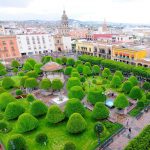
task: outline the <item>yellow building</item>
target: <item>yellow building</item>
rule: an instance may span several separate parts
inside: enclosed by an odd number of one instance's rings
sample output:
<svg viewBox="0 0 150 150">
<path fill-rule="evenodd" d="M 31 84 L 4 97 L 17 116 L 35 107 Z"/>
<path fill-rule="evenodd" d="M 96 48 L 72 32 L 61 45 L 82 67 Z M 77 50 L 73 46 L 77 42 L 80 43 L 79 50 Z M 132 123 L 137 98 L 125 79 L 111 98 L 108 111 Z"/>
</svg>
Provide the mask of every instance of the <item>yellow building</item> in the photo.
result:
<svg viewBox="0 0 150 150">
<path fill-rule="evenodd" d="M 76 52 L 78 53 L 90 55 L 94 55 L 95 45 L 93 42 L 83 41 L 79 41 L 77 42 L 76 43 Z"/>
<path fill-rule="evenodd" d="M 142 58 L 146 58 L 147 53 L 146 50 L 145 50 L 140 47 L 127 48 L 113 47 L 113 50 L 112 59 L 118 61 L 128 63 L 135 65 L 136 65 L 136 61 L 139 60 L 144 59 Z"/>
</svg>

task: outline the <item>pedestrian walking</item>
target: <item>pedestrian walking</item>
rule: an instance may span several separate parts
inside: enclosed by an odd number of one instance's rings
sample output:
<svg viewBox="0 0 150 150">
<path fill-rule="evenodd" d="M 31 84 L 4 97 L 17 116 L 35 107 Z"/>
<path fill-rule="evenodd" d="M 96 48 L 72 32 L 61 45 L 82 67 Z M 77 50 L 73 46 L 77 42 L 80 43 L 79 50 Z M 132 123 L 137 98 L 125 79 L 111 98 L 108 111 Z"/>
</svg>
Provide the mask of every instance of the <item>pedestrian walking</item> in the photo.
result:
<svg viewBox="0 0 150 150">
<path fill-rule="evenodd" d="M 128 136 L 129 140 L 131 137 L 131 128 L 129 128 L 128 131 L 129 131 Z"/>
<path fill-rule="evenodd" d="M 129 118 L 127 118 L 126 125 L 127 128 L 129 125 Z"/>
</svg>

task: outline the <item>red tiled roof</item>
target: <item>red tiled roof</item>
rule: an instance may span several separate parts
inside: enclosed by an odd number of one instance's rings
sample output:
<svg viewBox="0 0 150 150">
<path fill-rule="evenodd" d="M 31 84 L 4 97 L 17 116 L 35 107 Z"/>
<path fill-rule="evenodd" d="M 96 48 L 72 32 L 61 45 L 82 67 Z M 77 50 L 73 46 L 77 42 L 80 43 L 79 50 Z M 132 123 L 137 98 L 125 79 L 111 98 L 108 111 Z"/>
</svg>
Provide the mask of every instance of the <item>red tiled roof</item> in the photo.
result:
<svg viewBox="0 0 150 150">
<path fill-rule="evenodd" d="M 111 34 L 93 34 L 93 38 L 95 39 L 102 38 L 112 38 L 113 35 Z"/>
</svg>

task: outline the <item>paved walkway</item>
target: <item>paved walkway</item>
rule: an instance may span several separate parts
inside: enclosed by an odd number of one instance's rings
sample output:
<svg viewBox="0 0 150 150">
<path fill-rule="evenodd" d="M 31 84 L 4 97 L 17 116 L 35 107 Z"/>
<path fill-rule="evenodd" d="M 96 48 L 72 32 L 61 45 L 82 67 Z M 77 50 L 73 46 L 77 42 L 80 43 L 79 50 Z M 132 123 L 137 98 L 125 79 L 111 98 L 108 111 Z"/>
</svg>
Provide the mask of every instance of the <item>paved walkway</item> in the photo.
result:
<svg viewBox="0 0 150 150">
<path fill-rule="evenodd" d="M 139 134 L 139 133 L 146 125 L 150 124 L 150 111 L 148 112 L 143 114 L 143 116 L 138 120 L 134 119 L 130 117 L 128 117 L 129 121 L 129 123 L 128 127 L 131 127 L 131 139 L 128 138 L 128 134 L 129 132 L 127 128 L 126 131 L 122 134 L 118 136 L 114 137 L 114 139 L 113 143 L 112 143 L 106 148 L 104 149 L 107 150 L 123 150 L 125 148 L 129 141 L 130 140 Z M 125 120 L 123 124 L 125 125 L 126 124 Z"/>
</svg>

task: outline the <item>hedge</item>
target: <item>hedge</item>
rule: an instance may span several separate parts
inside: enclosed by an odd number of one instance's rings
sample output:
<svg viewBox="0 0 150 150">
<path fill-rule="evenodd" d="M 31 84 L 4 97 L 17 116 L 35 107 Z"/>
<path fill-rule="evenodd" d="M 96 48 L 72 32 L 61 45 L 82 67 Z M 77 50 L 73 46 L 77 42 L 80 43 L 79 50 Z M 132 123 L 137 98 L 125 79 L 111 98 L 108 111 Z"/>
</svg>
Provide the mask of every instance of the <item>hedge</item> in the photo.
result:
<svg viewBox="0 0 150 150">
<path fill-rule="evenodd" d="M 126 148 L 123 150 L 148 150 L 150 147 L 150 125 L 146 126 L 148 127 L 145 127 L 139 135 L 130 141 Z"/>
</svg>

